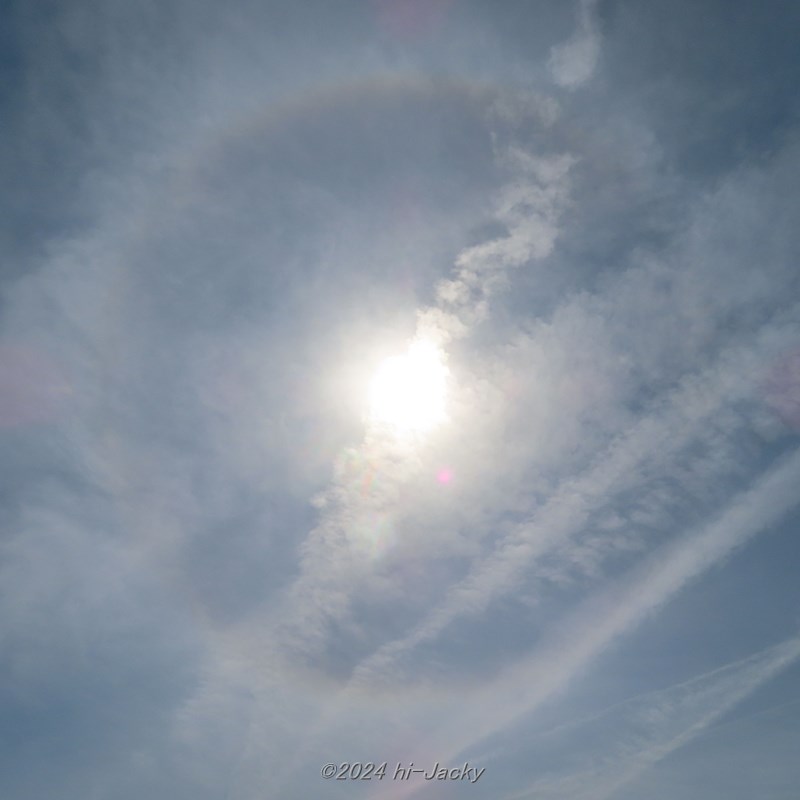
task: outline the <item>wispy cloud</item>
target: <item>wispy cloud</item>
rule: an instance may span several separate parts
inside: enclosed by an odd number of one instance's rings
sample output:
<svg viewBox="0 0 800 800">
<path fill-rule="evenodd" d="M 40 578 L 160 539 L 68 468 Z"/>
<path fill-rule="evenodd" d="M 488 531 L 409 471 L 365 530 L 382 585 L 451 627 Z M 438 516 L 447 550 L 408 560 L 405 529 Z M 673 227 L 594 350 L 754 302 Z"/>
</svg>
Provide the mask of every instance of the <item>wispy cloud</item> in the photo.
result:
<svg viewBox="0 0 800 800">
<path fill-rule="evenodd" d="M 552 48 L 548 65 L 554 80 L 559 86 L 569 89 L 574 89 L 586 83 L 593 76 L 601 51 L 600 35 L 595 18 L 595 10 L 596 0 L 580 0 L 578 7 L 578 23 L 576 31 L 569 40 Z"/>
<path fill-rule="evenodd" d="M 762 346 L 738 348 L 723 354 L 716 365 L 702 375 L 689 377 L 671 394 L 658 412 L 642 419 L 612 442 L 583 474 L 565 480 L 544 502 L 531 519 L 514 528 L 492 553 L 478 561 L 468 576 L 450 588 L 443 602 L 406 636 L 385 645 L 358 667 L 354 674 L 354 680 L 391 680 L 393 662 L 418 645 L 433 638 L 460 616 L 481 613 L 496 594 L 512 592 L 516 589 L 532 561 L 556 547 L 567 548 L 562 554 L 564 571 L 571 569 L 579 548 L 567 542 L 582 532 L 591 513 L 612 503 L 615 497 L 640 485 L 643 470 L 653 471 L 668 463 L 698 436 L 709 419 L 724 405 L 749 396 L 757 380 L 759 366 L 787 328 L 779 324 L 765 329 L 761 336 Z M 613 533 L 605 544 L 601 540 L 596 556 L 602 560 L 602 550 L 613 551 Z"/>
<path fill-rule="evenodd" d="M 279 637 L 272 642 L 282 651 L 310 654 L 326 640 L 330 625 L 346 619 L 351 598 L 372 571 L 374 554 L 390 542 L 399 512 L 398 501 L 404 487 L 418 476 L 425 458 L 425 442 L 398 440 L 369 424 L 362 443 L 343 454 L 336 464 L 334 484 L 315 499 L 322 519 L 303 544 L 300 576 L 272 614 Z M 461 338 L 488 316 L 491 296 L 507 284 L 509 271 L 551 254 L 558 231 L 559 218 L 567 202 L 568 173 L 573 160 L 570 156 L 538 157 L 528 152 L 516 141 L 496 152 L 497 171 L 514 176 L 500 191 L 494 205 L 493 221 L 504 228 L 504 234 L 463 251 L 456 259 L 451 276 L 436 285 L 436 304 L 419 311 L 415 337 L 445 348 L 452 340 Z M 505 128 L 533 121 L 542 126 L 552 122 L 550 105 L 516 94 L 517 114 L 510 113 L 508 97 L 500 115 Z M 489 120 L 497 119 L 497 102 L 487 112 Z M 373 482 L 372 475 L 379 473 L 382 480 Z"/>
<path fill-rule="evenodd" d="M 781 301 L 779 289 L 787 280 L 781 258 L 769 265 L 775 281 L 746 286 L 726 286 L 713 279 L 698 286 L 693 260 L 719 258 L 715 241 L 730 209 L 762 228 L 770 225 L 770 212 L 751 203 L 744 189 L 774 178 L 769 171 L 735 176 L 721 191 L 699 201 L 696 222 L 665 262 L 648 259 L 608 280 L 596 294 L 570 297 L 549 321 L 524 334 L 529 342 L 538 335 L 552 344 L 566 337 L 576 320 L 594 320 L 593 340 L 582 345 L 601 363 L 624 357 L 623 338 L 638 328 L 638 318 L 647 313 L 654 327 L 672 330 L 675 308 L 686 317 L 675 347 L 668 336 L 646 336 L 631 372 L 621 371 L 619 384 L 610 391 L 606 417 L 593 420 L 591 436 L 572 445 L 590 465 L 574 475 L 549 452 L 551 475 L 521 523 L 504 526 L 472 562 L 465 577 L 457 577 L 431 596 L 435 603 L 389 641 L 381 629 L 356 631 L 362 659 L 352 650 L 343 658 L 347 688 L 329 701 L 307 736 L 307 744 L 324 741 L 332 723 L 368 689 L 404 683 L 426 673 L 413 658 L 423 644 L 436 641 L 455 620 L 479 616 L 494 598 L 522 591 L 535 600 L 553 582 L 592 572 L 621 550 L 646 551 L 686 523 L 675 510 L 690 487 L 694 497 L 693 524 L 709 514 L 740 525 L 744 503 L 758 505 L 760 494 L 730 499 L 730 487 L 758 477 L 758 471 L 743 469 L 738 457 L 759 418 L 759 390 L 764 368 L 797 333 L 797 307 Z M 369 435 L 365 445 L 389 466 L 383 483 L 365 496 L 363 470 L 348 474 L 352 495 L 341 483 L 324 501 L 338 509 L 307 542 L 305 573 L 273 619 L 281 635 L 265 649 L 292 658 L 313 656 L 357 622 L 351 602 L 374 596 L 375 562 L 354 546 L 367 518 L 380 516 L 389 529 L 400 519 L 393 512 L 404 484 L 413 484 L 422 462 Z M 523 190 L 508 189 L 506 210 L 522 209 L 517 224 L 512 215 L 505 218 L 511 235 L 468 250 L 457 261 L 454 277 L 439 285 L 439 304 L 420 315 L 426 331 L 444 343 L 462 338 L 487 315 L 486 299 L 518 260 L 516 252 L 536 253 L 533 242 L 540 242 L 542 259 L 553 245 L 540 235 L 538 211 L 563 203 L 563 190 L 544 201 L 537 181 Z M 569 636 L 558 635 L 551 648 L 537 647 L 534 660 L 519 669 L 536 671 L 543 694 L 532 702 L 531 709 L 556 693 L 603 648 L 712 563 L 684 542 L 681 546 L 698 559 L 683 564 L 679 550 L 658 549 L 644 565 L 673 564 L 672 583 L 655 598 L 645 592 L 659 587 L 650 577 L 622 583 L 599 603 L 606 616 L 598 617 L 593 598 L 589 623 L 578 614 L 567 618 Z M 502 730 L 521 710 L 524 690 L 513 677 L 493 685 L 491 691 L 506 697 L 508 718 L 495 719 L 496 697 L 476 705 L 490 722 L 460 719 L 457 729 L 446 728 L 431 746 L 453 754 L 473 741 L 459 739 L 465 730 L 478 738 Z M 715 331 L 735 308 L 745 308 L 755 289 L 774 311 L 757 317 L 758 325 L 718 346 Z M 596 530 L 598 519 L 619 514 L 633 494 L 642 500 L 660 481 L 663 497 L 643 515 L 660 533 L 655 539 L 635 533 L 635 512 L 622 510 L 623 520 L 605 532 Z M 623 407 L 654 387 L 654 378 L 663 382 L 661 393 L 643 403 L 645 413 L 632 413 Z M 562 173 L 568 162 L 530 167 L 538 182 Z M 530 508 L 514 489 L 507 489 L 499 503 Z M 532 239 L 514 238 L 515 223 L 521 231 L 531 216 Z M 692 307 L 694 291 L 708 300 L 702 315 Z M 520 453 L 521 463 L 534 457 L 535 438 Z M 720 544 L 719 559 L 736 545 Z M 258 640 L 248 624 L 240 635 Z M 785 496 L 778 505 L 785 512 L 792 504 Z M 391 578 L 381 577 L 380 588 L 392 586 Z M 754 524 L 744 538 L 754 535 L 759 526 Z M 481 290 L 468 295 L 471 283 Z M 519 205 L 519 196 L 534 200 Z"/>
<path fill-rule="evenodd" d="M 486 743 L 496 749 L 549 718 L 581 718 L 581 703 L 605 703 L 601 655 L 657 613 L 670 623 L 640 632 L 677 649 L 700 622 L 671 601 L 692 581 L 707 580 L 709 614 L 724 620 L 741 653 L 762 648 L 764 630 L 783 631 L 796 601 L 791 536 L 755 539 L 797 506 L 796 357 L 799 344 L 795 12 L 697 10 L 694 3 L 71 3 L 43 12 L 15 3 L 1 37 L 4 137 L 0 236 L 0 795 L 31 800 L 56 793 L 66 798 L 310 798 L 321 788 L 350 796 L 377 786 L 319 782 L 325 760 L 446 759 Z M 604 717 L 623 742 L 600 751 L 597 773 L 549 773 L 588 795 L 587 780 L 615 789 L 614 769 L 628 779 L 703 731 L 761 681 L 795 658 L 795 640 Z M 419 338 L 438 343 L 450 369 L 446 425 L 404 442 L 361 417 L 369 375 L 380 360 Z M 636 657 L 618 659 L 614 697 L 676 683 L 675 664 L 645 673 Z M 758 598 L 727 598 L 720 585 L 763 585 Z M 692 653 L 703 665 L 724 663 L 715 639 Z M 514 787 L 540 778 L 527 767 Z"/>
<path fill-rule="evenodd" d="M 751 539 L 777 523 L 798 504 L 796 488 L 800 479 L 800 453 L 794 452 L 734 500 L 718 518 L 701 529 L 656 552 L 634 571 L 632 576 L 607 592 L 595 597 L 563 622 L 549 644 L 543 644 L 535 653 L 504 670 L 498 678 L 480 689 L 472 699 L 469 710 L 448 723 L 429 744 L 430 751 L 444 754 L 443 758 L 453 758 L 537 707 L 564 688 L 588 663 L 617 639 L 642 621 L 688 583 L 744 545 Z"/>
<path fill-rule="evenodd" d="M 775 646 L 675 686 L 626 702 L 584 722 L 570 725 L 568 730 L 556 730 L 545 737 L 558 739 L 564 745 L 574 735 L 567 766 L 557 773 L 541 777 L 519 792 L 507 796 L 508 800 L 563 798 L 596 798 L 600 800 L 615 795 L 620 788 L 633 782 L 652 766 L 705 732 L 733 708 L 800 658 L 800 638 L 795 636 Z M 582 737 L 589 745 L 581 744 Z"/>
</svg>

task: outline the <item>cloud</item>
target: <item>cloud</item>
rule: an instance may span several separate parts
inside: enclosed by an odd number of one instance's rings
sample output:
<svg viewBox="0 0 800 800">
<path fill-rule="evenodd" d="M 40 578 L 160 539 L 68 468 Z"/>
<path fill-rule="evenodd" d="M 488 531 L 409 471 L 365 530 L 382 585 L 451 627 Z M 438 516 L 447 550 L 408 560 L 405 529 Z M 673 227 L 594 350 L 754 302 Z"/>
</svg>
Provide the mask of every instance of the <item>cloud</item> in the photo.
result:
<svg viewBox="0 0 800 800">
<path fill-rule="evenodd" d="M 646 260 L 615 276 L 596 295 L 577 295 L 557 309 L 550 322 L 518 336 L 508 356 L 520 365 L 507 367 L 511 373 L 529 369 L 533 383 L 514 398 L 535 405 L 552 392 L 551 407 L 537 410 L 539 423 L 545 431 L 559 425 L 555 448 L 535 438 L 537 431 L 524 413 L 516 424 L 543 449 L 542 467 L 566 478 L 546 483 L 528 517 L 496 537 L 495 547 L 475 562 L 464 578 L 450 586 L 441 602 L 402 637 L 385 644 L 356 670 L 357 679 L 370 680 L 370 675 L 395 676 L 394 663 L 424 642 L 434 639 L 459 617 L 481 615 L 495 596 L 512 593 L 525 579 L 567 577 L 580 561 L 599 566 L 622 547 L 647 547 L 645 536 L 624 533 L 635 517 L 624 521 L 585 547 L 580 543 L 601 514 L 613 512 L 632 494 L 642 503 L 655 482 L 669 480 L 659 515 L 650 514 L 651 528 L 671 529 L 686 490 L 692 493 L 693 513 L 719 495 L 722 477 L 733 478 L 743 469 L 737 454 L 759 414 L 765 363 L 773 362 L 797 335 L 797 306 L 788 304 L 769 318 L 769 312 L 754 320 L 759 327 L 719 348 L 718 326 L 755 302 L 773 310 L 781 302 L 775 290 L 790 281 L 782 251 L 796 246 L 782 234 L 766 235 L 760 260 L 773 275 L 771 283 L 753 275 L 746 284 L 725 282 L 724 272 L 737 268 L 748 274 L 750 239 L 732 259 L 719 252 L 718 242 L 737 237 L 737 230 L 785 230 L 772 216 L 783 212 L 767 202 L 764 181 L 782 183 L 783 162 L 791 149 L 765 172 L 736 175 L 713 196 L 699 199 L 693 225 L 665 261 Z M 502 460 L 522 469 L 537 457 L 528 437 L 515 455 Z M 659 380 L 665 388 L 642 414 L 625 413 L 625 406 L 642 403 L 641 393 L 653 393 Z M 567 443 L 576 457 L 574 463 L 558 463 Z M 554 355 L 564 343 L 571 350 L 561 363 Z M 514 505 L 514 490 L 506 485 L 503 502 Z M 604 384 L 588 364 L 603 364 Z M 554 557 L 536 573 L 537 562 L 552 553 Z M 701 275 L 693 266 L 699 259 L 709 266 Z M 580 387 L 573 398 L 568 376 Z M 573 352 L 585 352 L 590 356 L 578 362 Z M 757 191 L 768 205 L 758 210 Z M 541 482 L 543 473 L 522 473 Z M 568 423 L 578 426 L 569 436 Z"/>
<path fill-rule="evenodd" d="M 595 798 L 599 800 L 616 795 L 622 787 L 632 783 L 655 764 L 702 735 L 721 718 L 766 683 L 796 662 L 800 654 L 800 638 L 795 636 L 765 650 L 682 683 L 626 702 L 591 719 L 545 735 L 556 759 L 560 746 L 569 749 L 568 763 L 560 771 L 537 779 L 523 790 L 508 796 L 508 800 L 516 798 Z"/>
<path fill-rule="evenodd" d="M 529 510 L 521 523 L 508 525 L 468 553 L 467 575 L 447 573 L 440 591 L 422 585 L 419 598 L 403 593 L 402 560 L 351 558 L 353 539 L 376 515 L 417 546 L 437 550 L 394 512 L 405 484 L 417 490 L 422 463 L 368 438 L 366 445 L 385 468 L 382 483 L 366 500 L 361 492 L 370 465 L 348 470 L 356 502 L 323 533 L 318 531 L 306 550 L 306 564 L 314 566 L 273 617 L 283 635 L 264 650 L 312 658 L 312 670 L 333 660 L 314 662 L 315 654 L 340 640 L 338 681 L 345 682 L 354 665 L 349 687 L 326 705 L 312 732 L 324 742 L 331 723 L 350 708 L 363 689 L 426 681 L 425 660 L 412 657 L 460 617 L 480 618 L 496 595 L 514 594 L 534 576 L 533 602 L 576 574 L 593 579 L 617 553 L 645 551 L 683 525 L 681 508 L 694 525 L 725 511 L 733 487 L 759 476 L 739 460 L 758 417 L 761 370 L 796 334 L 796 307 L 779 296 L 788 279 L 783 251 L 794 246 L 773 213 L 772 196 L 790 149 L 764 170 L 744 170 L 717 191 L 696 200 L 691 224 L 668 253 L 658 259 L 640 254 L 637 263 L 600 283 L 597 291 L 569 297 L 548 320 L 528 325 L 506 353 L 498 348 L 493 366 L 512 373 L 530 371 L 539 395 L 554 385 L 553 417 L 541 416 L 542 430 L 559 429 L 553 445 L 539 456 L 547 468 L 533 514 Z M 440 304 L 422 317 L 444 341 L 458 342 L 485 317 L 485 309 L 463 292 L 471 274 L 441 283 Z M 774 229 L 778 235 L 764 237 L 769 281 L 755 277 L 744 284 L 724 280 L 725 271 L 746 267 L 747 251 L 727 260 L 721 257 L 718 242 L 740 229 Z M 575 385 L 573 352 L 586 348 L 581 366 L 603 364 L 602 373 L 613 376 L 596 417 L 581 418 L 592 407 L 582 390 L 571 407 L 564 389 Z M 514 265 L 516 249 L 503 236 L 488 247 L 471 247 L 457 262 L 457 271 L 474 260 L 478 276 L 492 276 L 492 257 L 505 269 Z M 481 485 L 483 503 L 526 509 L 522 478 L 518 488 L 507 485 L 493 497 L 490 483 Z M 479 453 L 482 433 L 491 441 L 493 455 L 503 453 L 489 421 L 499 393 L 486 394 L 486 413 L 470 444 Z M 754 297 L 764 306 L 737 332 L 717 333 L 737 309 L 750 309 Z M 370 620 L 365 607 L 376 604 L 399 620 L 399 635 L 389 638 L 385 615 Z M 539 442 L 532 437 L 519 446 L 514 464 L 536 460 Z M 604 626 L 597 619 L 574 634 L 591 649 L 592 632 Z M 591 656 L 586 653 L 568 669 L 559 663 L 542 671 L 568 676 Z M 596 521 L 616 515 L 623 519 L 592 539 Z M 649 519 L 652 533 L 629 530 L 636 519 Z M 258 633 L 245 624 L 240 637 L 258 641 Z M 558 412 L 575 425 L 573 431 L 560 423 Z M 571 447 L 574 461 L 558 462 Z M 707 265 L 704 274 L 693 269 L 698 260 Z M 436 746 L 451 740 L 449 727 Z M 349 495 L 334 492 L 334 505 Z M 563 364 L 552 354 L 566 352 Z"/>
<path fill-rule="evenodd" d="M 347 620 L 351 596 L 362 590 L 373 569 L 376 538 L 382 536 L 389 547 L 399 514 L 398 501 L 405 487 L 419 478 L 427 456 L 423 443 L 396 441 L 379 429 L 367 429 L 363 443 L 339 457 L 334 484 L 316 498 L 322 519 L 304 542 L 300 575 L 273 614 L 279 635 L 273 643 L 285 651 L 310 654 L 327 640 L 331 626 Z M 506 282 L 509 271 L 549 255 L 557 235 L 559 217 L 567 200 L 566 185 L 572 159 L 564 155 L 552 158 L 535 157 L 516 143 L 497 152 L 498 169 L 515 177 L 497 193 L 492 219 L 506 230 L 503 235 L 462 251 L 456 258 L 451 277 L 436 285 L 436 304 L 418 312 L 415 336 L 444 347 L 452 341 L 464 337 L 488 316 L 490 299 Z M 514 122 L 528 118 L 535 106 L 525 97 Z M 372 482 L 373 474 L 380 474 L 381 482 Z M 503 116 L 507 124 L 512 119 L 507 110 Z"/>
<path fill-rule="evenodd" d="M 427 25 L 419 8 L 399 27 L 425 35 L 386 36 L 385 9 L 349 2 L 103 5 L 88 0 L 44 15 L 32 8 L 13 10 L 0 42 L 9 69 L 4 80 L 2 311 L 0 322 L 0 589 L 2 793 L 18 798 L 257 798 L 369 793 L 375 785 L 319 783 L 325 760 L 441 758 L 489 739 L 497 748 L 550 717 L 584 715 L 580 704 L 607 703 L 601 654 L 637 630 L 676 654 L 650 675 L 643 640 L 632 635 L 615 674 L 619 694 L 677 683 L 680 659 L 719 664 L 724 636 L 749 653 L 778 638 L 796 596 L 791 536 L 762 537 L 743 560 L 727 558 L 795 507 L 797 469 L 792 376 L 800 334 L 797 300 L 797 142 L 783 94 L 765 92 L 750 137 L 730 46 L 710 84 L 719 45 L 732 30 L 738 43 L 767 42 L 789 16 L 749 9 L 746 27 L 735 13 L 602 6 L 586 1 L 574 8 L 560 3 L 450 4 Z M 362 419 L 371 370 L 417 336 L 438 341 L 450 367 L 449 423 L 419 442 L 398 442 Z M 779 648 L 724 671 L 691 684 L 702 724 L 781 660 Z M 688 706 L 668 695 L 675 724 L 649 727 L 628 767 L 650 764 L 695 729 Z M 790 49 L 744 87 L 793 86 Z M 673 25 L 649 67 L 634 53 L 643 27 L 657 32 L 667 16 Z M 676 116 L 673 92 L 703 107 L 703 125 L 665 124 Z M 700 152 L 725 151 L 710 174 L 681 159 L 699 136 Z M 703 608 L 667 603 L 702 576 Z M 726 596 L 721 576 L 761 588 L 756 597 Z M 720 635 L 683 642 L 714 610 Z M 699 15 L 721 28 L 716 40 L 688 34 Z M 489 772 L 479 792 L 498 797 Z M 759 58 L 745 57 L 746 73 L 761 70 Z M 528 764 L 514 787 L 536 779 Z M 658 71 L 675 64 L 666 89 Z"/>
<path fill-rule="evenodd" d="M 557 85 L 570 90 L 577 88 L 589 81 L 594 74 L 600 54 L 601 45 L 594 15 L 595 0 L 580 0 L 578 8 L 578 27 L 572 37 L 566 42 L 552 48 L 548 64 L 552 76 Z"/>
<path fill-rule="evenodd" d="M 476 745 L 538 708 L 547 700 L 558 694 L 604 650 L 651 614 L 688 583 L 744 545 L 755 536 L 778 522 L 798 504 L 795 488 L 800 477 L 800 454 L 794 452 L 733 501 L 719 517 L 701 529 L 654 553 L 624 581 L 590 600 L 561 623 L 549 642 L 542 642 L 534 653 L 503 669 L 500 675 L 471 692 L 469 705 L 456 710 L 416 747 L 416 753 L 435 753 L 443 763 L 461 758 L 475 749 Z M 404 797 L 415 792 L 415 786 L 388 789 L 377 796 Z M 792 640 L 776 663 L 786 663 L 786 654 L 796 655 L 797 641 Z"/>
<path fill-rule="evenodd" d="M 460 253 L 455 262 L 452 278 L 441 281 L 436 287 L 437 305 L 418 313 L 418 335 L 445 343 L 450 339 L 464 336 L 477 324 L 486 319 L 490 296 L 507 283 L 509 271 L 551 254 L 558 231 L 558 221 L 568 200 L 567 175 L 575 159 L 567 154 L 552 158 L 538 157 L 516 145 L 498 154 L 498 162 L 503 169 L 515 175 L 514 182 L 503 188 L 495 204 L 495 219 L 508 230 L 505 236 L 471 247 Z"/>
<path fill-rule="evenodd" d="M 547 648 L 507 670 L 504 675 L 485 690 L 486 704 L 475 704 L 478 711 L 472 718 L 473 724 L 464 726 L 465 730 L 474 729 L 480 737 L 485 737 L 521 714 L 531 710 L 552 692 L 560 690 L 590 659 L 664 603 L 686 584 L 745 544 L 756 535 L 778 523 L 798 502 L 794 489 L 800 476 L 800 454 L 794 452 L 766 474 L 751 488 L 739 495 L 719 517 L 699 531 L 685 536 L 682 540 L 653 553 L 635 572 L 634 576 L 603 596 L 594 598 L 560 629 L 551 652 Z M 465 743 L 453 752 L 459 752 L 469 745 Z M 455 740 L 447 738 L 450 747 Z"/>
</svg>

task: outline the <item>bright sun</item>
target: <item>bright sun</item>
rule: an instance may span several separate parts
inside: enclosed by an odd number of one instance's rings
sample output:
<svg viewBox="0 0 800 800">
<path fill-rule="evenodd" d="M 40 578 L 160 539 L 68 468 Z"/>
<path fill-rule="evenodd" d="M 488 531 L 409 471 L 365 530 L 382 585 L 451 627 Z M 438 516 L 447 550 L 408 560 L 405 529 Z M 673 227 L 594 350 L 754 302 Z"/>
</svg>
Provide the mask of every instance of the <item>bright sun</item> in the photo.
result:
<svg viewBox="0 0 800 800">
<path fill-rule="evenodd" d="M 401 435 L 428 431 L 445 419 L 445 397 L 448 370 L 445 365 L 442 351 L 432 343 L 418 340 L 411 344 L 407 354 L 386 359 L 379 368 L 372 381 L 370 389 L 370 417 L 373 422 L 386 425 Z"/>
</svg>

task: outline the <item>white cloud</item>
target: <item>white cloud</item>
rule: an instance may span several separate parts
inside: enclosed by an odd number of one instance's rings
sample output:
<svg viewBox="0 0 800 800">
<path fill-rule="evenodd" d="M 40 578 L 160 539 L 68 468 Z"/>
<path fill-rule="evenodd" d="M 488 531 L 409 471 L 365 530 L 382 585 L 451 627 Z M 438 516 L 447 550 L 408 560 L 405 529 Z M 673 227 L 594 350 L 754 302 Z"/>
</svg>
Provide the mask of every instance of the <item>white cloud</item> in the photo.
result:
<svg viewBox="0 0 800 800">
<path fill-rule="evenodd" d="M 739 495 L 713 522 L 652 554 L 628 580 L 589 601 L 561 625 L 549 644 L 543 644 L 530 656 L 503 670 L 499 677 L 478 689 L 471 698 L 469 710 L 448 721 L 425 744 L 433 752 L 442 753 L 442 759 L 453 758 L 537 708 L 546 700 L 563 690 L 588 663 L 617 639 L 639 624 L 688 583 L 744 545 L 751 539 L 777 523 L 799 503 L 796 488 L 800 483 L 800 453 L 794 452 L 766 474 L 751 488 Z"/>
<path fill-rule="evenodd" d="M 12 278 L 2 285 L 2 334 L 57 365 L 69 383 L 68 397 L 43 423 L 0 425 L 1 463 L 3 701 L 10 709 L 3 790 L 14 797 L 90 797 L 309 797 L 319 790 L 318 768 L 328 758 L 394 757 L 418 750 L 444 758 L 559 697 L 596 656 L 793 505 L 798 468 L 787 425 L 770 412 L 762 379 L 781 369 L 800 338 L 796 290 L 798 150 L 783 126 L 749 163 L 711 185 L 670 157 L 681 149 L 647 109 L 666 94 L 633 71 L 627 85 L 588 84 L 601 62 L 598 4 L 582 0 L 573 37 L 550 50 L 562 12 L 518 3 L 454 10 L 432 40 L 386 43 L 367 15 L 325 3 L 204 6 L 111 3 L 103 12 L 80 0 L 46 19 L 34 12 L 14 16 L 7 134 L 1 149 L 9 239 L 0 242 Z M 453 382 L 448 424 L 413 448 L 360 428 L 358 388 L 374 361 L 419 333 L 447 349 Z M 706 700 L 693 722 L 678 700 L 660 715 L 621 769 L 629 776 L 685 741 L 781 660 L 779 648 L 692 688 Z M 609 80 L 628 66 L 632 13 L 607 17 Z M 562 92 L 559 102 L 530 90 L 548 71 Z M 703 79 L 689 86 L 678 69 L 675 90 L 705 101 Z M 14 378 L 0 382 L 0 402 L 18 402 Z M 788 594 L 773 558 L 767 590 Z M 38 763 L 58 732 L 60 743 L 45 772 Z M 779 409 L 787 419 L 794 387 L 783 385 Z"/>
<path fill-rule="evenodd" d="M 568 767 L 560 772 L 540 777 L 518 793 L 507 796 L 507 800 L 538 798 L 545 800 L 560 798 L 601 800 L 615 795 L 620 788 L 633 782 L 656 763 L 702 734 L 729 711 L 800 658 L 800 637 L 795 636 L 775 646 L 675 686 L 624 703 L 583 723 L 579 722 L 569 726 L 569 731 L 560 736 L 566 747 L 570 747 L 570 733 L 579 736 L 585 730 L 595 732 L 587 746 L 572 742 Z"/>
<path fill-rule="evenodd" d="M 277 635 L 272 644 L 279 650 L 309 654 L 326 642 L 328 626 L 333 622 L 349 623 L 348 614 L 352 597 L 358 595 L 372 575 L 374 562 L 375 519 L 379 519 L 389 538 L 401 512 L 397 501 L 406 486 L 418 479 L 430 456 L 424 443 L 410 445 L 396 440 L 377 429 L 368 429 L 363 442 L 357 448 L 350 448 L 339 461 L 335 483 L 316 499 L 321 512 L 321 522 L 308 536 L 303 545 L 300 575 L 271 614 Z M 550 254 L 557 234 L 559 218 L 567 201 L 568 172 L 575 160 L 565 155 L 552 158 L 535 157 L 516 142 L 497 153 L 498 169 L 514 177 L 498 194 L 494 206 L 494 220 L 507 229 L 505 235 L 466 249 L 456 258 L 451 277 L 436 286 L 436 304 L 419 312 L 416 335 L 444 346 L 467 333 L 487 317 L 491 297 L 505 282 L 509 271 Z M 370 475 L 380 472 L 382 480 L 373 484 Z"/>
<path fill-rule="evenodd" d="M 572 37 L 566 42 L 552 48 L 548 64 L 551 73 L 556 84 L 566 89 L 574 89 L 586 83 L 594 74 L 600 54 L 601 45 L 600 36 L 594 16 L 594 7 L 597 0 L 580 0 L 578 11 L 578 27 Z"/>
</svg>

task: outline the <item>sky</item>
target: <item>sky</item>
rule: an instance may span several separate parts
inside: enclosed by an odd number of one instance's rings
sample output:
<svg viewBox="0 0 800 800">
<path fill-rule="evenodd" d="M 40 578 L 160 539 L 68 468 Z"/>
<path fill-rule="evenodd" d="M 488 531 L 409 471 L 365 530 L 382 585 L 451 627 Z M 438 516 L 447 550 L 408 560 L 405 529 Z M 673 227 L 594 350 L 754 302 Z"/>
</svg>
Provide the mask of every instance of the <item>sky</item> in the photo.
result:
<svg viewBox="0 0 800 800">
<path fill-rule="evenodd" d="M 794 800 L 800 780 L 800 201 L 800 5 L 790 0 L 337 0 L 187 1 L 3 0 L 0 14 L 0 796 L 13 800 L 296 800 L 346 798 L 369 800 Z"/>
</svg>

